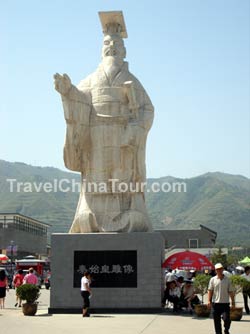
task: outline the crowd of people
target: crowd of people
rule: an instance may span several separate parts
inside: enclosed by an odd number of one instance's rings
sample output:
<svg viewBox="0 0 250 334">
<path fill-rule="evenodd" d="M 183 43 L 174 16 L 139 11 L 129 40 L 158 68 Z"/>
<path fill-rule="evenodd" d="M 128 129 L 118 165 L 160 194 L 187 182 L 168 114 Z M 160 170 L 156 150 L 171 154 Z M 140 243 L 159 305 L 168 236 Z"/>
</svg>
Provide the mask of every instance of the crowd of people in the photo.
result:
<svg viewBox="0 0 250 334">
<path fill-rule="evenodd" d="M 223 318 L 224 330 L 224 334 L 229 334 L 230 324 L 231 324 L 230 313 L 230 299 L 231 301 L 231 309 L 235 308 L 235 292 L 230 279 L 229 278 L 231 274 L 226 270 L 220 262 L 215 265 L 215 270 L 211 272 L 207 271 L 204 273 L 211 276 L 208 287 L 208 300 L 207 307 L 212 310 L 214 325 L 216 334 L 222 334 L 222 326 L 221 321 Z M 197 295 L 193 284 L 195 280 L 196 273 L 194 271 L 186 273 L 186 278 L 178 272 L 173 273 L 171 269 L 166 272 L 165 279 L 165 287 L 164 296 L 162 300 L 162 305 L 164 308 L 166 304 L 170 303 L 173 307 L 173 312 L 177 312 L 184 308 L 188 310 L 192 314 L 193 310 L 196 305 L 201 303 Z M 244 305 L 246 313 L 249 314 L 248 300 L 250 297 L 250 292 L 249 288 L 243 288 L 242 293 L 243 293 Z M 246 266 L 243 274 L 239 273 L 243 277 L 250 282 L 250 266 Z"/>
<path fill-rule="evenodd" d="M 37 285 L 38 283 L 38 278 L 36 274 L 35 276 L 34 270 L 33 268 L 29 268 L 28 272 L 25 276 L 23 270 L 18 270 L 18 272 L 14 275 L 12 284 L 15 289 L 16 289 L 23 284 L 32 284 Z M 9 284 L 7 275 L 5 270 L 0 270 L 0 307 L 2 310 L 5 306 L 6 291 L 10 290 L 9 289 Z M 22 300 L 20 298 L 16 292 L 16 300 L 15 307 L 18 307 L 17 306 L 21 307 Z"/>
<path fill-rule="evenodd" d="M 174 274 L 171 269 L 166 273 L 165 280 L 165 286 L 164 295 L 162 301 L 162 305 L 164 308 L 166 304 L 171 303 L 173 306 L 173 312 L 178 312 L 184 308 L 189 311 L 190 314 L 192 314 L 195 305 L 201 303 L 195 291 L 193 284 L 193 279 L 192 275 L 186 276 L 189 278 L 186 278 L 182 275 Z"/>
</svg>

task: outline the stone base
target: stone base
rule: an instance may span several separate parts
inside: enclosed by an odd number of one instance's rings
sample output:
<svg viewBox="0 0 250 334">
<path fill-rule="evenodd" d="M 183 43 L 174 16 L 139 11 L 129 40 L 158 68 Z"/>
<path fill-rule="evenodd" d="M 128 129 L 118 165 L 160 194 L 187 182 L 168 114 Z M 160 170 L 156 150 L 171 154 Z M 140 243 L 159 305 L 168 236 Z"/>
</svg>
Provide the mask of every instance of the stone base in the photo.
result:
<svg viewBox="0 0 250 334">
<path fill-rule="evenodd" d="M 83 302 L 80 293 L 80 282 L 82 275 L 79 271 L 84 270 L 86 265 L 87 269 L 91 268 L 93 275 L 92 295 L 90 301 L 90 307 L 92 312 L 133 312 L 137 313 L 159 311 L 161 308 L 161 302 L 163 290 L 163 272 L 161 266 L 163 261 L 164 251 L 164 240 L 160 233 L 155 232 L 151 233 L 138 232 L 136 233 L 104 233 L 76 234 L 53 234 L 51 247 L 52 251 L 51 262 L 51 292 L 49 313 L 81 312 Z"/>
</svg>

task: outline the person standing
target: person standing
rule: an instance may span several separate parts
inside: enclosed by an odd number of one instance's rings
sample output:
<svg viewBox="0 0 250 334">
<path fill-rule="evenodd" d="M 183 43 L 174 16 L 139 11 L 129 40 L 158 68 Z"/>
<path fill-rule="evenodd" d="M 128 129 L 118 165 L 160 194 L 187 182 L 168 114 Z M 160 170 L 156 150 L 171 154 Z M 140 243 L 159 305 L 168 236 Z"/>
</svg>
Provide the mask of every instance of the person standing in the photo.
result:
<svg viewBox="0 0 250 334">
<path fill-rule="evenodd" d="M 22 269 L 19 269 L 17 274 L 14 277 L 13 282 L 15 289 L 23 284 L 23 278 L 24 280 L 23 271 Z M 20 308 L 21 306 L 21 301 L 20 297 L 16 294 L 16 301 L 15 306 L 16 308 L 18 304 Z"/>
<path fill-rule="evenodd" d="M 249 310 L 248 302 L 248 298 L 250 298 L 250 289 L 243 288 L 243 293 L 244 305 L 246 313 L 248 314 L 250 313 Z M 245 273 L 241 275 L 244 278 L 249 282 L 250 282 L 250 266 L 246 266 L 245 269 Z"/>
<path fill-rule="evenodd" d="M 230 315 L 230 309 L 229 296 L 231 299 L 232 307 L 235 307 L 234 294 L 233 287 L 232 287 L 230 279 L 223 274 L 223 266 L 220 262 L 215 265 L 216 276 L 212 277 L 210 280 L 208 288 L 208 306 L 210 309 L 213 304 L 213 312 L 214 326 L 216 334 L 222 334 L 221 317 L 223 315 L 224 325 L 224 333 L 229 334 L 230 324 L 231 324 Z"/>
<path fill-rule="evenodd" d="M 6 275 L 5 270 L 0 270 L 0 309 L 3 309 L 5 305 L 6 290 L 9 291 L 8 282 L 7 276 Z"/>
<path fill-rule="evenodd" d="M 90 274 L 87 270 L 87 272 L 84 272 L 84 274 L 81 280 L 81 295 L 83 299 L 83 311 L 82 316 L 85 317 L 89 317 L 90 315 L 88 311 L 88 310 L 90 306 L 90 301 L 91 291 L 90 287 L 91 281 Z"/>
<path fill-rule="evenodd" d="M 30 284 L 37 285 L 38 283 L 38 279 L 36 275 L 34 274 L 34 270 L 33 268 L 29 268 L 29 273 L 25 275 L 23 280 L 23 284 Z"/>
</svg>

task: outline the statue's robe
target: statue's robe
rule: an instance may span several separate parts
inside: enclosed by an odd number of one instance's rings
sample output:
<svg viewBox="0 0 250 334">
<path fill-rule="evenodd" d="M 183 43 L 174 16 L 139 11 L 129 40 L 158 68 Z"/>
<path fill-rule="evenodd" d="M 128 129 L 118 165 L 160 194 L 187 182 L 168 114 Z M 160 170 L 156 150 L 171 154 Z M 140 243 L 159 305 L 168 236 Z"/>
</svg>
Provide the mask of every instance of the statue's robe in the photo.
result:
<svg viewBox="0 0 250 334">
<path fill-rule="evenodd" d="M 70 232 L 75 232 L 144 231 L 151 230 L 151 226 L 147 215 L 143 190 L 138 188 L 146 179 L 145 164 L 145 149 L 147 134 L 152 124 L 154 108 L 146 92 L 140 83 L 128 70 L 128 65 L 125 61 L 120 70 L 112 75 L 106 73 L 101 63 L 95 72 L 79 83 L 77 87 L 72 86 L 68 94 L 62 98 L 67 126 L 66 140 L 64 150 L 64 159 L 66 167 L 72 170 L 81 172 L 86 188 L 91 183 L 106 185 L 106 191 L 102 192 L 96 189 L 82 189 L 76 214 Z M 126 191 L 114 189 L 118 182 L 127 184 L 130 189 Z M 123 83 L 132 81 L 133 101 L 131 101 L 131 94 Z M 117 180 L 116 184 L 109 180 Z"/>
</svg>

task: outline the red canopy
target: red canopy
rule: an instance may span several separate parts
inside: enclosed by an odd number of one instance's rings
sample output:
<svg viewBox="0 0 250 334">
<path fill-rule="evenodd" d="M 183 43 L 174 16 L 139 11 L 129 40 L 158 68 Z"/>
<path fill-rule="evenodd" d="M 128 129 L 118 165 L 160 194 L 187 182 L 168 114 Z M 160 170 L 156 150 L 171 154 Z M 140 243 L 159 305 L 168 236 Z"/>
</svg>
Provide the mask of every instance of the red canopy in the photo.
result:
<svg viewBox="0 0 250 334">
<path fill-rule="evenodd" d="M 193 270 L 203 270 L 207 269 L 209 270 L 214 269 L 214 267 L 212 263 L 207 259 L 207 257 L 201 254 L 195 252 L 189 251 L 183 251 L 174 254 L 167 258 L 164 262 L 162 266 L 163 268 L 168 267 L 172 269 Z"/>
<path fill-rule="evenodd" d="M 1 262 L 5 262 L 9 260 L 8 256 L 7 256 L 4 254 L 0 254 L 0 260 Z"/>
</svg>

